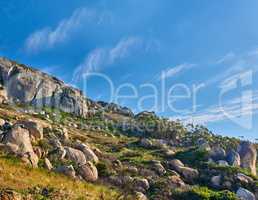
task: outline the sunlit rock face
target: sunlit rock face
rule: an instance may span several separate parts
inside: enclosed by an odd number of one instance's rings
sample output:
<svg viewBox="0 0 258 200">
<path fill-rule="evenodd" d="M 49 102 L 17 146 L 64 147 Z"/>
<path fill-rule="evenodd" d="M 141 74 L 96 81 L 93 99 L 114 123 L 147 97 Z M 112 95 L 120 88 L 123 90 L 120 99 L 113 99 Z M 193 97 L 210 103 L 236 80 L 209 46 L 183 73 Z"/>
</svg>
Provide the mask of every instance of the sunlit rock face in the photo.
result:
<svg viewBox="0 0 258 200">
<path fill-rule="evenodd" d="M 46 106 L 62 110 L 62 111 L 85 117 L 87 116 L 87 110 L 88 100 L 83 96 L 82 92 L 72 87 L 68 86 L 63 82 L 54 77 L 48 75 L 42 72 L 14 62 L 4 58 L 0 58 L 0 83 L 2 87 L 3 87 L 7 94 L 8 100 L 11 103 L 19 103 L 31 105 L 38 107 L 42 107 Z"/>
</svg>

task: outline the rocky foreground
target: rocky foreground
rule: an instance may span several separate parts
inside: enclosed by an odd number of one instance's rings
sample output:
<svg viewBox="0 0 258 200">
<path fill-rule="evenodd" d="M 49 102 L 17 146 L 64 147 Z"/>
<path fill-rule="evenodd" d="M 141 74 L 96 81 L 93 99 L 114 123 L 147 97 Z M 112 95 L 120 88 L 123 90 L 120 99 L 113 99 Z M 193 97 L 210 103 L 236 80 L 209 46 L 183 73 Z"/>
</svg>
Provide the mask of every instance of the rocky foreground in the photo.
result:
<svg viewBox="0 0 258 200">
<path fill-rule="evenodd" d="M 56 79 L 40 72 L 6 59 L 0 59 L 1 88 L 0 127 L 0 199 L 120 199 L 191 200 L 238 200 L 253 200 L 258 199 L 257 154 L 257 145 L 246 141 L 215 135 L 204 127 L 190 125 L 186 127 L 176 121 L 171 121 L 157 116 L 151 112 L 143 112 L 136 115 L 128 108 L 123 108 L 115 104 L 110 104 L 103 102 L 95 102 L 84 97 L 81 92 L 68 86 Z M 17 173 L 21 170 L 25 173 Z M 43 104 L 35 103 L 39 101 Z"/>
</svg>

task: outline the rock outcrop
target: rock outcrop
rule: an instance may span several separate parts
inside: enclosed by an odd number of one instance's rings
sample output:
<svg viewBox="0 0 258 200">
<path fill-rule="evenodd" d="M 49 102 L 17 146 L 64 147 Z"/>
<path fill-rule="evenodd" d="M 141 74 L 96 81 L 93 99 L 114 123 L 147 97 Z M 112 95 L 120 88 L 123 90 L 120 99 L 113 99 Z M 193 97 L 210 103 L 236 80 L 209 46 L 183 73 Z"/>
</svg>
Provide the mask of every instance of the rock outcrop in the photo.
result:
<svg viewBox="0 0 258 200">
<path fill-rule="evenodd" d="M 82 92 L 65 84 L 65 83 L 61 81 L 56 78 L 39 71 L 17 63 L 4 58 L 0 58 L 0 84 L 2 89 L 0 96 L 4 100 L 7 95 L 9 103 L 19 103 L 32 105 L 40 108 L 45 106 L 62 110 L 62 111 L 75 114 L 76 115 L 86 117 L 88 109 L 87 106 L 89 102 L 83 95 Z"/>
<path fill-rule="evenodd" d="M 240 143 L 238 150 L 241 160 L 241 167 L 246 169 L 250 170 L 253 175 L 256 175 L 256 167 L 257 151 L 254 145 L 255 144 L 253 144 L 249 142 L 244 142 L 246 141 Z"/>
<path fill-rule="evenodd" d="M 34 153 L 30 138 L 30 135 L 28 130 L 24 128 L 17 124 L 18 125 L 13 126 L 11 130 L 8 131 L 3 139 L 3 143 L 9 148 L 10 153 L 14 154 L 20 157 L 21 157 L 21 159 L 27 163 L 32 165 L 33 167 L 37 167 L 38 162 L 38 158 L 36 154 Z"/>
<path fill-rule="evenodd" d="M 84 179 L 87 181 L 89 181 L 93 182 L 97 180 L 98 178 L 98 171 L 96 167 L 95 167 L 93 163 L 89 162 L 87 162 L 87 163 L 79 167 L 79 173 L 82 177 Z"/>
</svg>

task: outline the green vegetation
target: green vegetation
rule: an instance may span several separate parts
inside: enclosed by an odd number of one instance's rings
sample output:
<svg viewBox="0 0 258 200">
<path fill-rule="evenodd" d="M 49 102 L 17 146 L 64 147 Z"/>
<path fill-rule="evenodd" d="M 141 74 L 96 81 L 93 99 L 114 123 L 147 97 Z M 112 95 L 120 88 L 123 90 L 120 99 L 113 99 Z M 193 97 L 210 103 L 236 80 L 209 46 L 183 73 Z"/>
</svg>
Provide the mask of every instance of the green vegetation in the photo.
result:
<svg viewBox="0 0 258 200">
<path fill-rule="evenodd" d="M 208 153 L 206 151 L 202 151 L 194 148 L 195 149 L 190 149 L 185 151 L 181 151 L 176 154 L 175 157 L 175 158 L 180 160 L 184 163 L 190 166 L 198 167 L 202 164 L 208 160 Z"/>
<path fill-rule="evenodd" d="M 205 187 L 195 187 L 188 191 L 176 191 L 173 197 L 176 200 L 183 200 L 181 199 L 190 200 L 238 200 L 238 199 L 234 193 L 228 191 L 224 191 L 216 192 L 218 191 L 213 191 Z"/>
</svg>

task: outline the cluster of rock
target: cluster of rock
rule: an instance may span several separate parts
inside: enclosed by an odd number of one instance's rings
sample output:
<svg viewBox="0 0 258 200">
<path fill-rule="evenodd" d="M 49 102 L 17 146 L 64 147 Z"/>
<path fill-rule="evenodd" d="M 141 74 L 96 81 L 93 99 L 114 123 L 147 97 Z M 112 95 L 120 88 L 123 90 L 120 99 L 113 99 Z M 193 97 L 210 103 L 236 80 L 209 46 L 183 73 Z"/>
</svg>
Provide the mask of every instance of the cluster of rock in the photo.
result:
<svg viewBox="0 0 258 200">
<path fill-rule="evenodd" d="M 101 106 L 101 109 L 98 110 L 101 110 L 114 113 L 119 114 L 124 116 L 133 117 L 134 115 L 134 113 L 129 108 L 125 107 L 123 107 L 114 103 L 109 103 L 101 101 L 98 101 L 97 104 Z"/>
<path fill-rule="evenodd" d="M 12 125 L 11 123 L 1 120 L 0 128 L 1 126 L 0 143 L 0 150 L 9 154 L 19 157 L 23 161 L 33 167 L 38 167 L 39 159 L 44 160 L 44 165 L 46 169 L 55 171 L 66 175 L 73 178 L 78 178 L 93 182 L 98 179 L 98 171 L 95 164 L 99 162 L 98 158 L 91 148 L 86 144 L 77 141 L 71 146 L 63 146 L 59 139 L 53 137 L 49 142 L 53 144 L 49 150 L 44 149 L 37 145 L 33 145 L 39 143 L 44 139 L 44 129 L 41 123 L 36 121 L 23 120 L 17 121 Z M 66 129 L 62 129 L 61 132 L 64 138 L 59 138 L 64 141 L 68 139 L 68 134 Z M 53 166 L 51 161 L 58 163 L 57 165 Z M 71 163 L 66 165 L 67 161 Z M 64 165 L 60 165 L 61 162 Z M 57 129 L 55 132 L 59 131 Z"/>
<path fill-rule="evenodd" d="M 255 177 L 257 172 L 256 170 L 257 152 L 255 145 L 253 143 L 245 141 L 241 141 L 237 149 L 231 149 L 227 151 L 221 147 L 222 146 L 217 145 L 210 147 L 210 145 L 205 142 L 201 143 L 199 148 L 202 150 L 205 150 L 209 152 L 209 163 L 215 163 L 220 166 L 225 167 L 233 167 L 246 169 L 248 171 Z M 213 171 L 209 171 L 207 172 L 211 177 L 210 181 L 213 188 L 218 189 L 226 189 L 235 191 L 237 196 L 242 200 L 255 200 L 258 196 L 258 189 L 256 185 L 257 184 L 253 178 L 246 175 L 242 173 L 232 174 L 225 171 L 221 171 L 219 172 L 215 170 Z"/>
<path fill-rule="evenodd" d="M 213 146 L 211 149 L 207 144 L 203 144 L 200 148 L 204 148 L 203 147 L 210 152 L 210 162 L 215 162 L 220 165 L 223 166 L 227 166 L 240 167 L 249 170 L 255 177 L 257 172 L 256 170 L 257 152 L 255 145 L 250 142 L 244 141 L 242 141 L 239 145 L 238 149 L 236 150 L 231 149 L 227 152 L 221 147 L 219 145 Z"/>
</svg>

